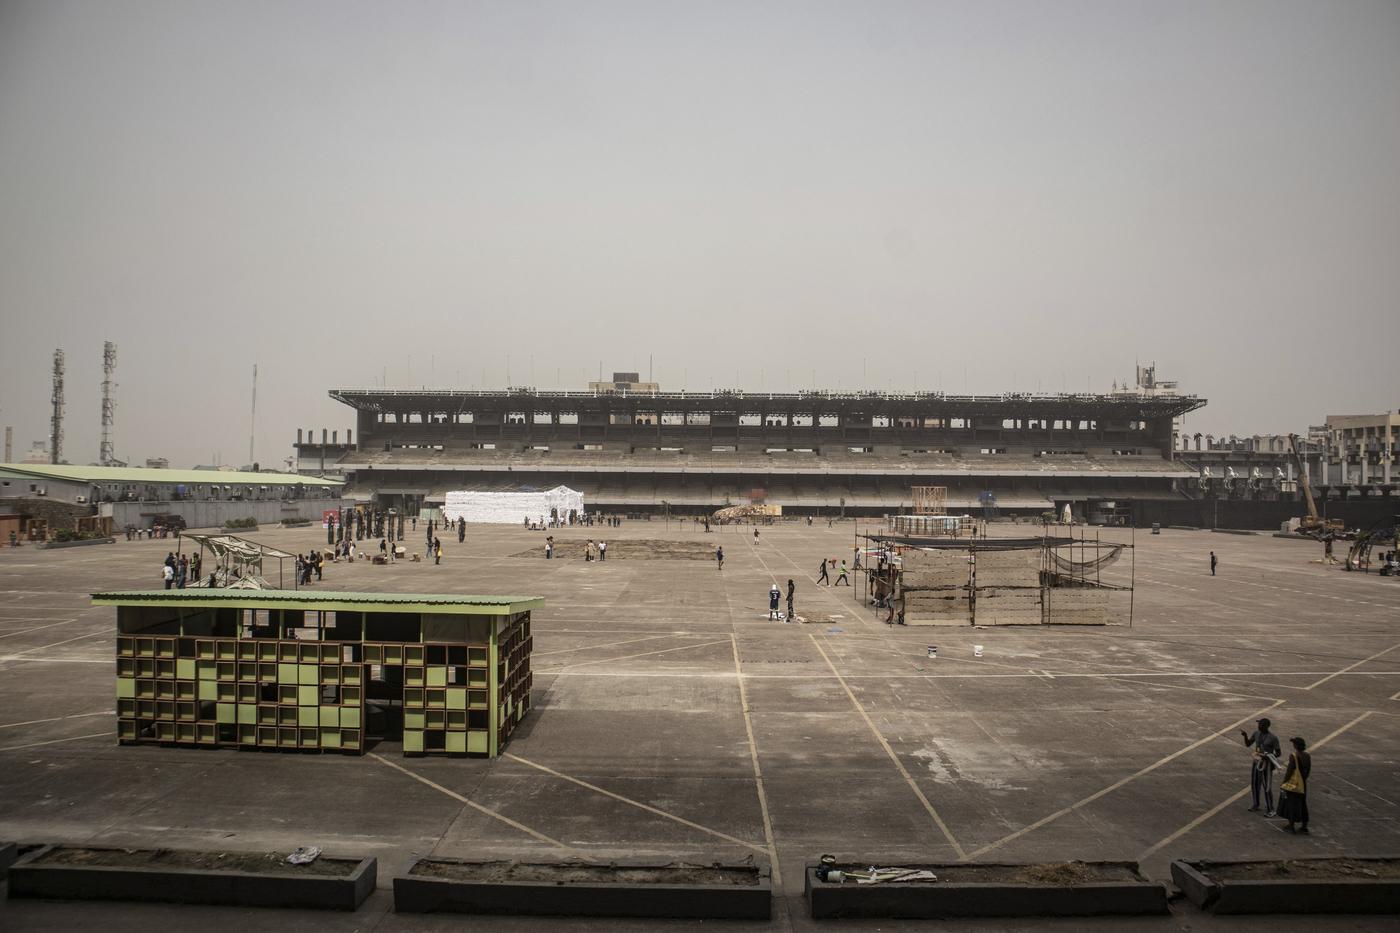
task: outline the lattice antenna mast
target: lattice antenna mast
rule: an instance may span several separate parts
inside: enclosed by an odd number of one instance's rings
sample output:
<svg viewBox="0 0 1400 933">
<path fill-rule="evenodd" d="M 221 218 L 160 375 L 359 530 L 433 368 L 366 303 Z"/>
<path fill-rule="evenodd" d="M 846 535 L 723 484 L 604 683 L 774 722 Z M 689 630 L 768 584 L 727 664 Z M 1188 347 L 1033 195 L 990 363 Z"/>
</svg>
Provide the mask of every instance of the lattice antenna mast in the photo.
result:
<svg viewBox="0 0 1400 933">
<path fill-rule="evenodd" d="M 249 453 L 248 463 L 251 464 L 255 463 L 255 440 L 257 385 L 257 365 L 254 363 L 252 378 L 252 396 L 250 426 Z"/>
<path fill-rule="evenodd" d="M 64 397 L 64 382 L 65 364 L 64 351 L 56 348 L 53 359 L 53 381 L 50 455 L 52 464 L 60 464 L 62 460 Z"/>
<path fill-rule="evenodd" d="M 113 378 L 116 361 L 116 345 L 110 341 L 104 342 L 101 423 L 101 436 L 99 452 L 99 463 L 103 466 L 112 466 L 115 460 L 112 437 L 112 431 L 114 424 L 114 401 L 111 393 L 115 385 Z"/>
</svg>

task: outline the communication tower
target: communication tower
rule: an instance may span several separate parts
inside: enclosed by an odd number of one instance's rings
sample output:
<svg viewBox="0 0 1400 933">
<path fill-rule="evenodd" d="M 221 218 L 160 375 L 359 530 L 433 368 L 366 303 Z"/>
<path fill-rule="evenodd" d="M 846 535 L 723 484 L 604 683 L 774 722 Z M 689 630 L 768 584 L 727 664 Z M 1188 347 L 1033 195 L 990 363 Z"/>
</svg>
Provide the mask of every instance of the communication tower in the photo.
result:
<svg viewBox="0 0 1400 933">
<path fill-rule="evenodd" d="M 113 466 L 115 459 L 112 438 L 112 430 L 114 423 L 114 401 L 112 397 L 112 391 L 114 387 L 113 377 L 116 359 L 116 345 L 110 341 L 104 342 L 101 423 L 101 436 L 99 452 L 99 464 L 103 466 Z"/>
<path fill-rule="evenodd" d="M 56 348 L 53 358 L 53 375 L 50 462 L 56 465 L 62 462 L 64 396 L 64 380 L 65 366 L 64 351 Z"/>
</svg>

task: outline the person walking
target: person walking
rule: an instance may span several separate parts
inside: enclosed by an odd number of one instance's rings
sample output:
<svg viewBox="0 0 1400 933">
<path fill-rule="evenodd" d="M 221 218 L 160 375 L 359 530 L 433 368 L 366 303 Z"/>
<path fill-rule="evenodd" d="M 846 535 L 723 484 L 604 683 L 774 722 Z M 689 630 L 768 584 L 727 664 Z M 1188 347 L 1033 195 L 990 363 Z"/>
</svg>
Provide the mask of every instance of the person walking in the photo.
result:
<svg viewBox="0 0 1400 933">
<path fill-rule="evenodd" d="M 458 527 L 458 536 L 459 544 L 464 543 L 466 526 L 464 518 L 459 518 L 457 525 Z"/>
<path fill-rule="evenodd" d="M 844 583 L 849 587 L 851 584 L 848 575 L 848 571 L 846 566 L 846 562 L 842 560 L 838 570 L 837 578 L 833 586 L 838 586 Z"/>
<path fill-rule="evenodd" d="M 172 588 L 175 575 L 173 567 L 168 562 L 162 566 L 162 576 L 164 583 L 164 589 L 169 590 Z"/>
<path fill-rule="evenodd" d="M 1290 754 L 1283 780 L 1280 786 L 1280 798 L 1277 814 L 1287 821 L 1286 832 L 1308 834 L 1309 815 L 1306 796 L 1311 767 L 1311 756 L 1306 750 L 1306 741 L 1300 737 L 1290 739 L 1293 750 Z"/>
<path fill-rule="evenodd" d="M 721 572 L 723 568 L 724 557 L 722 545 L 718 545 L 715 550 L 715 556 L 717 563 L 717 567 Z"/>
<path fill-rule="evenodd" d="M 433 547 L 434 559 L 435 565 L 440 565 L 442 553 L 442 546 L 439 538 L 434 538 Z"/>
<path fill-rule="evenodd" d="M 755 527 L 753 534 L 754 540 L 754 544 L 756 545 L 759 543 L 760 531 Z"/>
<path fill-rule="evenodd" d="M 861 569 L 861 550 L 859 546 L 854 547 L 854 558 L 852 566 L 853 571 Z"/>
<path fill-rule="evenodd" d="M 819 585 L 830 585 L 830 581 L 828 573 L 828 563 L 826 559 L 822 559 L 819 568 L 819 576 L 816 582 Z"/>
<path fill-rule="evenodd" d="M 1275 815 L 1272 782 L 1273 772 L 1278 765 L 1278 759 L 1281 749 L 1278 738 L 1270 732 L 1271 722 L 1268 718 L 1261 718 L 1256 722 L 1257 728 L 1252 734 L 1240 730 L 1245 746 L 1253 749 L 1253 761 L 1251 771 L 1251 783 L 1252 805 L 1248 812 L 1259 812 L 1262 799 L 1267 817 Z"/>
<path fill-rule="evenodd" d="M 1215 576 L 1218 562 L 1217 558 L 1214 552 L 1210 552 L 1209 560 L 1210 572 L 1212 576 Z"/>
<path fill-rule="evenodd" d="M 769 592 L 769 620 L 777 620 L 779 615 L 779 609 L 781 598 L 781 591 L 776 581 L 771 584 Z"/>
<path fill-rule="evenodd" d="M 787 580 L 787 593 L 786 597 L 787 617 L 790 620 L 795 618 L 794 600 L 795 594 L 795 584 L 793 579 Z"/>
</svg>

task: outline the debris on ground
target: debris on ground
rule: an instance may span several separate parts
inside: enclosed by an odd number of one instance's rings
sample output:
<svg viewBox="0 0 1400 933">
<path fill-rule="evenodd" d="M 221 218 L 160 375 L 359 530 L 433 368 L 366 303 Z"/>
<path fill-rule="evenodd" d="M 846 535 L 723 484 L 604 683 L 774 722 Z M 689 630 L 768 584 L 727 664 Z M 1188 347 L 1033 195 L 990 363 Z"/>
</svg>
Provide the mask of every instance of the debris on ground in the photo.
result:
<svg viewBox="0 0 1400 933">
<path fill-rule="evenodd" d="M 321 855 L 321 848 L 312 846 L 302 846 L 294 850 L 286 859 L 287 863 L 300 865 L 307 864 L 315 861 Z"/>
</svg>

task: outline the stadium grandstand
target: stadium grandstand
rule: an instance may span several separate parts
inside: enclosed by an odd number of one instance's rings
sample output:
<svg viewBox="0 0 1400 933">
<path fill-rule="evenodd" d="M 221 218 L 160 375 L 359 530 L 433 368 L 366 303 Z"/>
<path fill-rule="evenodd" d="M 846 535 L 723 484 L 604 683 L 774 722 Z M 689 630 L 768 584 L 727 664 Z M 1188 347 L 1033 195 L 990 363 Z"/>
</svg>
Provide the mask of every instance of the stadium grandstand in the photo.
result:
<svg viewBox="0 0 1400 933">
<path fill-rule="evenodd" d="M 628 513 L 698 514 L 729 505 L 758 501 L 780 506 L 786 514 L 885 514 L 910 509 L 914 485 L 946 486 L 949 511 L 1037 516 L 1069 506 L 1076 518 L 1113 522 L 1133 500 L 1182 498 L 1197 472 L 1174 460 L 1179 418 L 1206 403 L 1195 396 L 1116 390 L 1111 394 L 1009 394 L 990 396 L 871 392 L 664 392 L 630 372 L 576 391 L 359 388 L 331 390 L 330 396 L 356 410 L 356 426 L 340 441 L 340 432 L 298 433 L 296 448 L 301 472 L 343 475 L 348 498 L 405 509 L 440 506 L 449 490 L 533 490 L 565 485 L 582 492 L 590 509 Z"/>
</svg>

